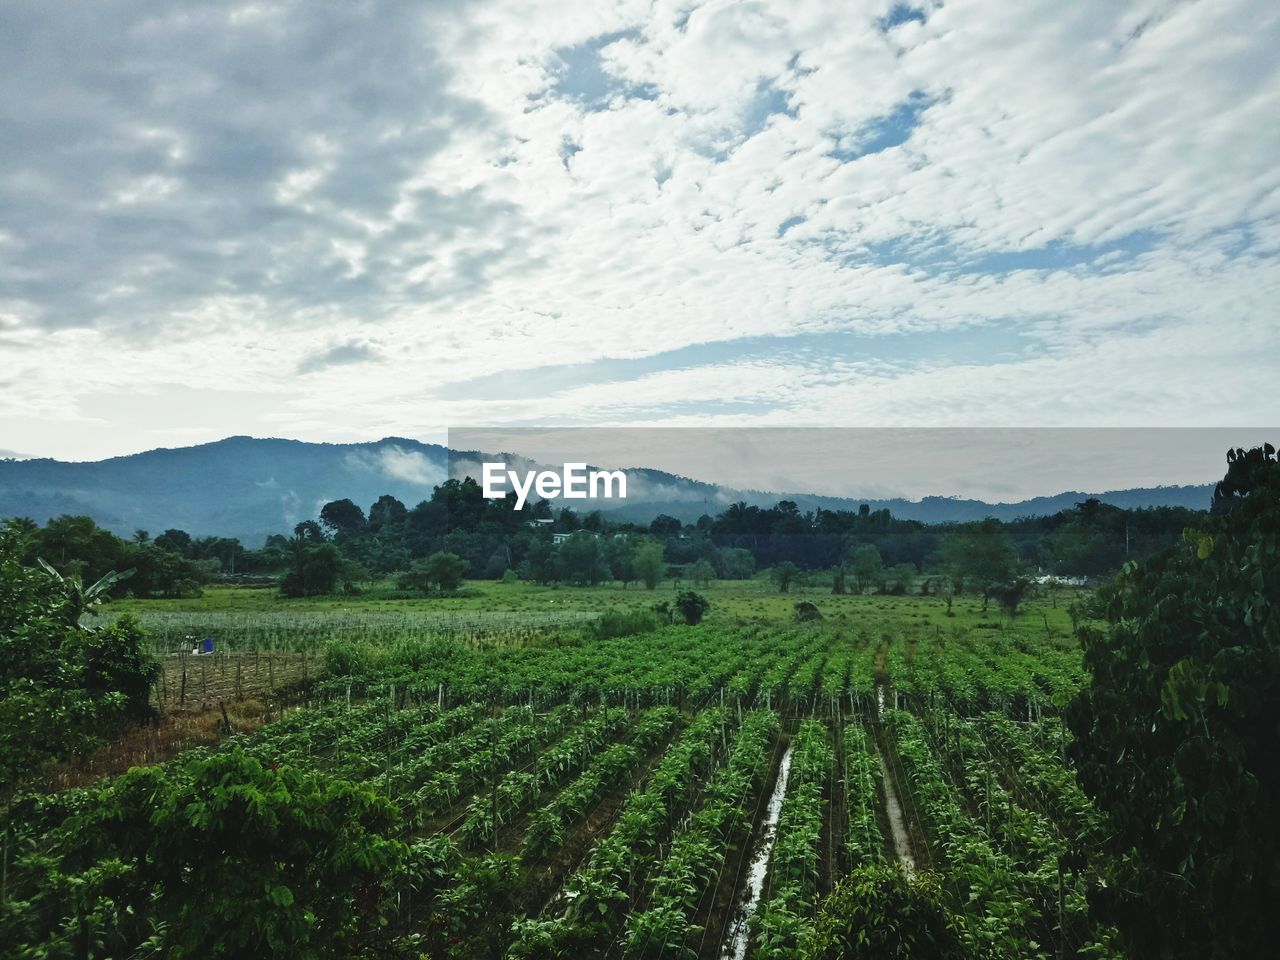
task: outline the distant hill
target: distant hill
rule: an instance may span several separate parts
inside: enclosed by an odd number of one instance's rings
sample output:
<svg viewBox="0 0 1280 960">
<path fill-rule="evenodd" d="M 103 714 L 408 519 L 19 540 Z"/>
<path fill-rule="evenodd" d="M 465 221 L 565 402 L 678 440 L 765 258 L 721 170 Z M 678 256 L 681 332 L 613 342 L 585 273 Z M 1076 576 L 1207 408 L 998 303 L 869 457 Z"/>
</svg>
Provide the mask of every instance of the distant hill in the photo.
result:
<svg viewBox="0 0 1280 960">
<path fill-rule="evenodd" d="M 314 518 L 323 502 L 348 497 L 366 508 L 385 492 L 411 505 L 429 497 L 433 486 L 445 477 L 446 452 L 443 447 L 403 438 L 387 438 L 373 443 L 328 444 L 279 439 L 232 438 L 186 448 L 162 449 L 95 462 L 68 462 L 46 459 L 0 461 L 0 516 L 28 516 L 40 522 L 64 513 L 85 514 L 122 536 L 142 528 L 155 535 L 167 528 L 181 528 L 194 535 L 236 536 L 248 545 L 257 546 L 271 533 L 288 533 L 299 520 Z"/>
<path fill-rule="evenodd" d="M 121 536 L 142 528 L 155 535 L 167 528 L 181 528 L 196 536 L 215 535 L 236 537 L 255 547 L 271 533 L 288 533 L 299 520 L 314 518 L 325 501 L 347 497 L 366 508 L 383 494 L 389 493 L 411 506 L 426 498 L 446 475 L 449 452 L 442 446 L 394 436 L 370 443 L 329 444 L 280 439 L 233 438 L 185 448 L 162 449 L 95 462 L 66 462 L 49 459 L 0 460 L 0 517 L 28 516 L 42 523 L 63 513 L 86 514 Z M 781 499 L 794 500 L 801 509 L 855 510 L 864 502 L 874 510 L 888 508 L 895 516 L 935 523 L 1054 514 L 1091 496 L 1123 508 L 1174 505 L 1204 510 L 1209 504 L 1213 484 L 1083 493 L 1074 491 L 1012 503 L 994 503 L 937 496 L 915 501 L 900 499 L 859 499 L 732 489 L 653 470 L 629 470 L 629 496 L 626 502 L 601 501 L 595 504 L 617 518 L 647 521 L 664 512 L 690 523 L 703 513 L 716 514 L 737 500 L 768 507 Z"/>
</svg>

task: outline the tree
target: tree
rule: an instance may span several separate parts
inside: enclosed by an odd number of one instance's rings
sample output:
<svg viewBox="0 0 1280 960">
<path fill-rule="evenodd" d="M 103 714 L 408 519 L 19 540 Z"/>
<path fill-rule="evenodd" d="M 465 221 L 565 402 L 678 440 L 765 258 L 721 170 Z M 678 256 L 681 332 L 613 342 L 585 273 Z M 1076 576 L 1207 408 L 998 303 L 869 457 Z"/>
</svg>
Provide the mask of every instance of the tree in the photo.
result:
<svg viewBox="0 0 1280 960">
<path fill-rule="evenodd" d="M 605 559 L 614 578 L 622 583 L 624 588 L 636 580 L 637 575 L 634 567 L 632 545 L 627 539 L 621 536 L 615 536 L 606 542 L 605 551 Z"/>
<path fill-rule="evenodd" d="M 896 564 L 882 574 L 882 587 L 885 592 L 897 595 L 907 594 L 911 592 L 914 586 L 919 572 L 913 563 L 907 562 Z"/>
<path fill-rule="evenodd" d="M 944 538 L 942 545 L 943 558 L 955 579 L 971 587 L 977 587 L 984 599 L 984 609 L 991 590 L 995 585 L 1008 582 L 1013 578 L 1017 564 L 1017 553 L 1004 525 L 992 517 L 980 522 L 959 527 Z"/>
<path fill-rule="evenodd" d="M 400 586 L 404 589 L 416 589 L 425 594 L 435 589 L 445 593 L 458 589 L 470 567 L 465 559 L 453 553 L 440 551 L 424 559 L 414 562 L 409 571 L 400 578 Z"/>
<path fill-rule="evenodd" d="M 851 556 L 851 571 L 858 593 L 862 593 L 879 582 L 881 576 L 883 564 L 882 558 L 878 549 L 874 544 L 862 543 L 853 549 Z"/>
<path fill-rule="evenodd" d="M 1005 584 L 993 585 L 989 590 L 990 595 L 995 599 L 1005 614 L 1012 620 L 1017 616 L 1018 610 L 1030 587 L 1030 581 L 1025 578 L 1018 578 Z"/>
<path fill-rule="evenodd" d="M 363 510 L 350 499 L 341 499 L 324 504 L 320 512 L 320 523 L 335 537 L 349 537 L 358 535 L 365 530 L 367 523 Z"/>
<path fill-rule="evenodd" d="M 665 569 L 662 545 L 652 540 L 644 540 L 636 543 L 632 552 L 632 565 L 638 579 L 650 590 L 655 589 L 662 578 Z"/>
<path fill-rule="evenodd" d="M 1049 539 L 1049 554 L 1050 564 L 1055 573 L 1070 576 L 1099 576 L 1116 570 L 1123 558 L 1119 548 L 1107 543 L 1104 533 L 1080 520 L 1076 520 L 1062 525 L 1052 533 Z"/>
<path fill-rule="evenodd" d="M 847 571 L 844 565 L 840 564 L 832 569 L 832 593 L 838 595 L 844 594 L 846 590 Z"/>
<path fill-rule="evenodd" d="M 322 542 L 317 544 L 304 537 L 298 536 L 289 541 L 289 551 L 292 558 L 292 568 L 281 581 L 281 593 L 289 597 L 301 597 L 331 594 L 336 591 L 343 569 L 343 557 L 332 544 Z"/>
<path fill-rule="evenodd" d="M 705 613 L 710 607 L 710 602 L 703 596 L 692 591 L 681 591 L 677 596 L 675 602 L 675 609 L 679 611 L 686 625 L 696 625 L 700 623 Z"/>
<path fill-rule="evenodd" d="M 173 552 L 185 557 L 189 557 L 192 544 L 192 538 L 187 532 L 179 529 L 167 529 L 161 535 L 156 537 L 154 541 L 156 546 Z"/>
<path fill-rule="evenodd" d="M 558 579 L 559 567 L 559 558 L 552 544 L 545 540 L 537 540 L 530 544 L 523 563 L 524 573 L 525 578 L 540 584 L 545 584 L 553 582 Z"/>
<path fill-rule="evenodd" d="M 79 574 L 70 574 L 65 577 L 41 558 L 39 564 L 56 586 L 64 601 L 63 609 L 70 625 L 75 626 L 85 614 L 96 612 L 96 608 L 106 599 L 112 586 L 130 577 L 136 572 L 132 569 L 118 572 L 114 571 L 105 574 L 91 585 L 86 588 Z"/>
<path fill-rule="evenodd" d="M 799 567 L 791 561 L 783 561 L 772 567 L 771 578 L 776 585 L 780 593 L 788 593 L 799 572 Z"/>
<path fill-rule="evenodd" d="M 687 576 L 695 585 L 705 586 L 715 577 L 715 569 L 708 560 L 700 559 L 688 567 Z"/>
<path fill-rule="evenodd" d="M 683 525 L 678 518 L 662 513 L 650 522 L 649 531 L 654 537 L 665 538 L 676 536 L 682 531 Z"/>
<path fill-rule="evenodd" d="M 755 569 L 755 558 L 749 550 L 738 547 L 726 547 L 717 551 L 717 560 L 720 578 L 728 580 L 739 580 L 750 579 Z"/>
<path fill-rule="evenodd" d="M 563 575 L 572 582 L 594 586 L 609 577 L 610 571 L 604 559 L 604 552 L 598 536 L 579 530 L 558 546 Z"/>
<path fill-rule="evenodd" d="M 148 695 L 160 668 L 146 653 L 143 635 L 135 620 L 126 616 L 105 628 L 91 629 L 78 625 L 84 597 L 79 589 L 68 594 L 66 582 L 20 563 L 18 539 L 9 532 L 0 537 L 0 792 L 50 758 L 69 756 L 86 750 L 131 719 L 144 720 L 152 716 Z"/>
<path fill-rule="evenodd" d="M 1215 489 L 1212 513 L 1201 529 L 1187 529 L 1182 543 L 1145 562 L 1127 564 L 1118 577 L 1099 591 L 1106 624 L 1082 624 L 1078 630 L 1090 683 L 1069 706 L 1066 720 L 1074 736 L 1068 748 L 1081 784 L 1108 821 L 1093 862 L 1105 881 L 1092 895 L 1100 919 L 1117 926 L 1134 960 L 1190 955 L 1214 960 L 1271 955 L 1280 936 L 1280 818 L 1280 754 L 1275 745 L 1280 725 L 1280 563 L 1280 466 L 1269 446 L 1229 454 L 1227 474 Z"/>
<path fill-rule="evenodd" d="M 326 539 L 324 532 L 319 523 L 313 520 L 305 520 L 295 525 L 294 530 L 294 537 L 309 543 L 323 543 Z"/>
<path fill-rule="evenodd" d="M 404 504 L 394 497 L 388 494 L 383 494 L 369 509 L 367 524 L 370 531 L 375 532 L 389 526 L 398 526 L 403 524 L 407 518 L 408 512 Z"/>
</svg>

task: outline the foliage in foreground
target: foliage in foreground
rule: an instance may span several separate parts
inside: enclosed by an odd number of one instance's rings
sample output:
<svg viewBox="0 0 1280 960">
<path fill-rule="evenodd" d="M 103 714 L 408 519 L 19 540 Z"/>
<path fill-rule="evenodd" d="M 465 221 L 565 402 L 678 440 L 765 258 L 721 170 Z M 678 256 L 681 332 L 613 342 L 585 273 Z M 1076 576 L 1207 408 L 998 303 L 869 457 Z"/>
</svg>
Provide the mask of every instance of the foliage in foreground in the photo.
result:
<svg viewBox="0 0 1280 960">
<path fill-rule="evenodd" d="M 145 720 L 152 714 L 147 699 L 159 666 L 143 653 L 143 636 L 133 618 L 123 617 L 105 629 L 86 629 L 79 624 L 80 615 L 92 602 L 94 588 L 84 588 L 77 576 L 63 577 L 21 565 L 18 545 L 11 537 L 0 537 L 0 793 L 47 760 L 85 751 L 125 722 Z"/>
<path fill-rule="evenodd" d="M 407 847 L 385 836 L 396 821 L 395 805 L 366 787 L 284 767 L 273 769 L 237 750 L 192 761 L 178 768 L 142 767 L 104 786 L 61 800 L 26 799 L 11 815 L 28 830 L 42 822 L 38 806 L 50 803 L 50 820 L 60 802 L 76 803 L 76 809 L 53 827 L 36 850 L 20 854 L 10 867 L 9 897 L 0 910 L 0 942 L 26 944 L 29 956 L 128 956 L 153 954 L 178 958 L 309 958 L 346 956 L 382 924 L 383 885 L 405 859 Z"/>
<path fill-rule="evenodd" d="M 1227 475 L 1215 491 L 1213 513 L 1203 530 L 1189 530 L 1183 543 L 1153 561 L 1129 567 L 1100 593 L 1108 623 L 1105 629 L 1086 626 L 1079 630 L 1092 683 L 1073 703 L 1067 718 L 1076 738 L 1072 753 L 1083 786 L 1110 821 L 1103 867 L 1109 882 L 1095 896 L 1101 915 L 1119 927 L 1134 958 L 1185 956 L 1220 958 L 1269 955 L 1280 936 L 1280 821 L 1275 816 L 1280 800 L 1280 465 L 1269 447 L 1231 453 Z"/>
<path fill-rule="evenodd" d="M 899 868 L 873 864 L 856 868 L 840 882 L 821 905 L 812 930 L 800 949 L 803 960 L 958 960 L 966 955 L 937 876 L 925 873 L 909 880 Z"/>
</svg>

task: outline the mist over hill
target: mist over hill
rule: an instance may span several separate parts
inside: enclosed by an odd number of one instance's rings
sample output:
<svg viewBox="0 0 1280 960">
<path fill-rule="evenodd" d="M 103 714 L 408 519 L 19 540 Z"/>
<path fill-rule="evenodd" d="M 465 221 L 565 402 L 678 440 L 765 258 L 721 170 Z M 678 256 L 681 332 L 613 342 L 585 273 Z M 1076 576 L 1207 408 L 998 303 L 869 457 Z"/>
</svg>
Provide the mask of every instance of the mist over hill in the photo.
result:
<svg viewBox="0 0 1280 960">
<path fill-rule="evenodd" d="M 333 444 L 237 436 L 197 446 L 156 450 L 94 462 L 67 462 L 50 459 L 0 460 L 0 517 L 27 516 L 41 523 L 62 514 L 85 514 L 115 533 L 126 536 L 140 528 L 156 534 L 170 527 L 194 534 L 236 537 L 249 546 L 257 546 L 271 533 L 288 533 L 297 522 L 315 517 L 324 502 L 346 497 L 365 507 L 388 492 L 410 506 L 430 497 L 432 488 L 448 476 L 450 452 L 443 446 L 394 436 L 367 443 Z M 1207 509 L 1213 484 L 1086 492 L 1069 491 L 1008 504 L 931 495 L 920 500 L 843 498 L 800 493 L 740 490 L 648 469 L 628 469 L 628 500 L 570 504 L 579 509 L 598 507 L 618 519 L 646 521 L 663 512 L 690 523 L 703 514 L 716 514 L 736 500 L 767 507 L 782 499 L 794 500 L 800 509 L 856 510 L 862 502 L 874 510 L 888 508 L 894 516 L 934 523 L 1053 514 L 1091 496 L 1120 507 L 1180 506 Z"/>
</svg>

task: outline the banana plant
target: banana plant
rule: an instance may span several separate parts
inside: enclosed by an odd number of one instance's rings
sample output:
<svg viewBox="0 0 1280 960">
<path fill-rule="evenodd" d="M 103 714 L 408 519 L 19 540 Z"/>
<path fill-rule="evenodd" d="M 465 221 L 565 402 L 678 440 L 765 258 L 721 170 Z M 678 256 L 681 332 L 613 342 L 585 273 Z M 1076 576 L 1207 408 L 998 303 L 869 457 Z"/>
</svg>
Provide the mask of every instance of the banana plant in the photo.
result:
<svg viewBox="0 0 1280 960">
<path fill-rule="evenodd" d="M 70 624 L 78 625 L 81 617 L 87 613 L 96 613 L 96 609 L 106 599 L 109 592 L 116 584 L 130 577 L 137 571 L 133 568 L 123 571 L 111 571 L 104 575 L 91 585 L 86 587 L 81 576 L 77 574 L 63 575 L 42 558 L 38 558 L 37 563 L 59 586 L 66 604 L 66 614 Z"/>
</svg>

